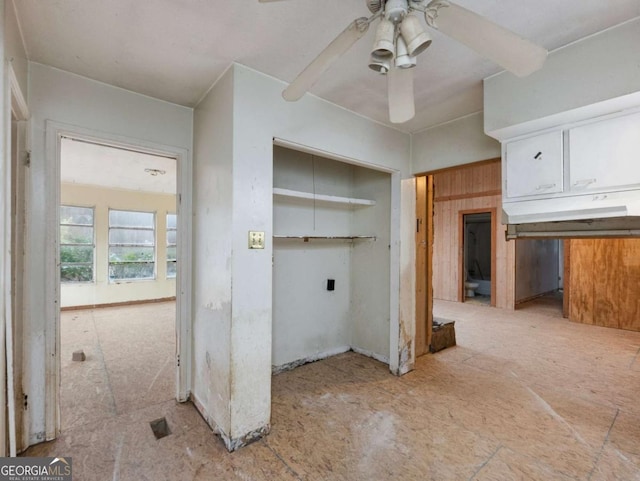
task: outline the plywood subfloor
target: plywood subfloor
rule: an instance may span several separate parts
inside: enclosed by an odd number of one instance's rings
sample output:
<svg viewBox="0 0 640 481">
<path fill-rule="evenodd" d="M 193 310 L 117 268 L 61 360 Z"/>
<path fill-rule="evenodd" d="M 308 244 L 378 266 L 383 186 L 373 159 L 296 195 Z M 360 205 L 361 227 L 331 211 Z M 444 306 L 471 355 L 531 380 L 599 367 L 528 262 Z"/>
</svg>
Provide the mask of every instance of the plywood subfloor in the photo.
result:
<svg viewBox="0 0 640 481">
<path fill-rule="evenodd" d="M 436 301 L 435 316 L 456 320 L 458 346 L 418 359 L 416 370 L 399 379 L 389 374 L 386 366 L 354 353 L 343 354 L 273 377 L 272 433 L 266 438 L 230 455 L 189 404 L 179 405 L 169 399 L 67 429 L 57 441 L 30 448 L 28 455 L 72 455 L 77 480 L 133 480 L 152 479 L 175 480 L 390 480 L 627 480 L 640 479 L 640 407 L 637 402 L 640 389 L 640 333 L 576 324 L 533 312 L 499 310 L 484 306 Z M 157 441 L 147 423 L 164 415 L 173 433 Z"/>
<path fill-rule="evenodd" d="M 157 403 L 174 399 L 175 393 L 175 302 L 71 311 L 62 311 L 61 316 L 61 427 L 63 431 L 95 421 L 106 419 Z M 83 349 L 87 358 L 84 362 L 72 362 L 72 352 Z"/>
<path fill-rule="evenodd" d="M 555 291 L 557 292 L 550 293 L 516 305 L 516 309 L 522 311 L 526 310 L 530 313 L 535 313 L 547 316 L 559 318 L 563 318 L 563 291 Z"/>
</svg>

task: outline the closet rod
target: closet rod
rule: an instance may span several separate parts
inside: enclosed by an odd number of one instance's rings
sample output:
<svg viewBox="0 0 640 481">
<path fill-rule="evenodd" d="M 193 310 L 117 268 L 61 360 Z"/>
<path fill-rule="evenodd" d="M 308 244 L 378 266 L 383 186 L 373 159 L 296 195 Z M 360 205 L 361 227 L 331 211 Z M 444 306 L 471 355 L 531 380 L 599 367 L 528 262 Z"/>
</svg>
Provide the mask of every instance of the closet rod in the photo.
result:
<svg viewBox="0 0 640 481">
<path fill-rule="evenodd" d="M 278 235 L 274 235 L 273 238 L 278 239 L 301 239 L 307 242 L 310 240 L 356 240 L 360 239 L 365 240 L 376 240 L 376 236 L 298 236 Z"/>
</svg>

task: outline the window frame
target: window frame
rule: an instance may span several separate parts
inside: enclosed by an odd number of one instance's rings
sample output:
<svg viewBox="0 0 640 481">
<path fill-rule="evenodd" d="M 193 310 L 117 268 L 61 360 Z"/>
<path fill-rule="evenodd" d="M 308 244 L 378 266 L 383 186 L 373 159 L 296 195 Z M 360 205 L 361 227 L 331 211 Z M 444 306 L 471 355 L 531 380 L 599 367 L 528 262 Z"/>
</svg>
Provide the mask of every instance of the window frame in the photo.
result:
<svg viewBox="0 0 640 481">
<path fill-rule="evenodd" d="M 178 216 L 176 212 L 167 212 L 165 218 L 165 226 L 166 248 L 165 252 L 166 270 L 166 279 L 177 279 L 177 250 L 178 220 Z M 171 247 L 176 248 L 176 260 L 170 260 L 168 253 Z M 168 237 L 170 232 L 176 232 L 176 243 L 170 243 Z M 175 227 L 169 227 L 168 219 L 170 215 L 174 216 L 176 220 Z M 176 266 L 174 275 L 169 275 L 169 268 L 168 270 L 169 263 L 172 263 Z"/>
<path fill-rule="evenodd" d="M 107 279 L 109 284 L 115 284 L 135 282 L 157 281 L 157 211 L 152 211 L 110 208 L 108 209 L 107 224 Z M 120 261 L 116 263 L 112 262 L 110 258 L 112 247 L 153 247 L 153 255 L 151 261 Z M 121 278 L 113 279 L 110 274 L 110 269 L 112 264 L 122 265 L 127 263 L 134 264 L 153 264 L 153 272 L 151 277 L 127 278 Z M 152 223 L 152 227 L 138 227 L 116 226 L 111 226 L 111 212 L 123 212 L 132 213 L 151 214 L 153 218 Z M 150 231 L 153 233 L 153 245 L 146 245 L 127 243 L 111 243 L 111 230 Z"/>
<path fill-rule="evenodd" d="M 59 239 L 58 254 L 60 277 L 60 283 L 72 285 L 87 284 L 96 284 L 96 221 L 95 214 L 96 210 L 95 206 L 91 206 L 64 204 L 60 203 L 59 210 L 65 207 L 85 209 L 91 210 L 91 215 L 92 221 L 91 225 L 71 223 L 64 223 L 60 215 L 58 227 L 58 233 Z M 61 228 L 64 226 L 73 227 L 91 227 L 92 232 L 90 244 L 70 243 L 62 242 Z M 62 250 L 64 246 L 79 247 L 92 247 L 92 263 L 85 262 L 71 263 L 61 261 Z M 91 280 L 83 281 L 76 281 L 64 280 L 62 274 L 62 269 L 64 265 L 85 266 L 91 266 L 91 270 L 92 276 Z"/>
</svg>

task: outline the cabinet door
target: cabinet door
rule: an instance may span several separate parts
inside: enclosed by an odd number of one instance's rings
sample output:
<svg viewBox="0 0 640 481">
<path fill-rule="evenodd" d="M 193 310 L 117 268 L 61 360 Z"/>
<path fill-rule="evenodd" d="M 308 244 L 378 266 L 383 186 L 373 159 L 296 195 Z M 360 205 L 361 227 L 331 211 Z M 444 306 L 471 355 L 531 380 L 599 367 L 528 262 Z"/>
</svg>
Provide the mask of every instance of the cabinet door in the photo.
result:
<svg viewBox="0 0 640 481">
<path fill-rule="evenodd" d="M 508 198 L 547 195 L 562 192 L 563 188 L 563 138 L 561 130 L 525 139 L 507 143 L 505 152 L 506 160 L 506 193 Z"/>
<path fill-rule="evenodd" d="M 640 113 L 605 120 L 574 128 L 569 130 L 569 184 L 572 192 L 613 190 L 623 190 L 637 188 L 640 184 Z"/>
</svg>

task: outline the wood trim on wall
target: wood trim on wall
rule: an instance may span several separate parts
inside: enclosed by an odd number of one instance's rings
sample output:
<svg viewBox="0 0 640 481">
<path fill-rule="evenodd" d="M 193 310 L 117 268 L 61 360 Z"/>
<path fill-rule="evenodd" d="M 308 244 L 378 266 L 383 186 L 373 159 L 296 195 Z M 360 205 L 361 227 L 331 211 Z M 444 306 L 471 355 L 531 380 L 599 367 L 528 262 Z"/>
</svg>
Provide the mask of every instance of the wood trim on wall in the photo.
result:
<svg viewBox="0 0 640 481">
<path fill-rule="evenodd" d="M 433 253 L 434 231 L 434 190 L 433 175 L 427 176 L 427 265 L 426 283 L 427 293 L 426 299 L 427 307 L 427 332 L 426 345 L 427 351 L 430 351 L 432 341 L 433 329 Z"/>
<path fill-rule="evenodd" d="M 70 311 L 90 309 L 101 308 L 116 307 L 125 306 L 129 306 L 153 303 L 158 303 L 165 302 L 176 301 L 176 296 L 171 296 L 173 297 L 168 297 L 156 299 L 139 300 L 118 302 L 113 303 L 99 304 L 76 306 L 62 307 L 59 311 Z"/>
<path fill-rule="evenodd" d="M 415 346 L 416 356 L 423 355 L 427 350 L 427 319 L 429 307 L 427 300 L 427 295 L 429 283 L 428 276 L 427 245 L 427 181 L 426 177 L 416 177 L 416 231 L 415 235 L 416 253 L 416 329 Z"/>
<path fill-rule="evenodd" d="M 571 288 L 570 275 L 571 271 L 570 268 L 571 259 L 570 254 L 571 241 L 566 240 L 562 240 L 563 246 L 563 272 L 563 317 L 569 319 L 570 303 Z"/>
<path fill-rule="evenodd" d="M 473 198 L 499 195 L 503 195 L 501 190 L 491 190 L 482 192 L 465 194 L 455 195 L 436 197 L 432 200 L 435 202 L 438 202 L 456 200 Z"/>
<path fill-rule="evenodd" d="M 451 171 L 457 171 L 466 169 L 485 165 L 495 163 L 500 163 L 502 158 L 498 157 L 496 158 L 487 159 L 466 164 L 463 164 L 434 170 L 421 173 L 415 174 L 416 177 L 421 176 L 425 176 L 439 174 Z"/>
</svg>

